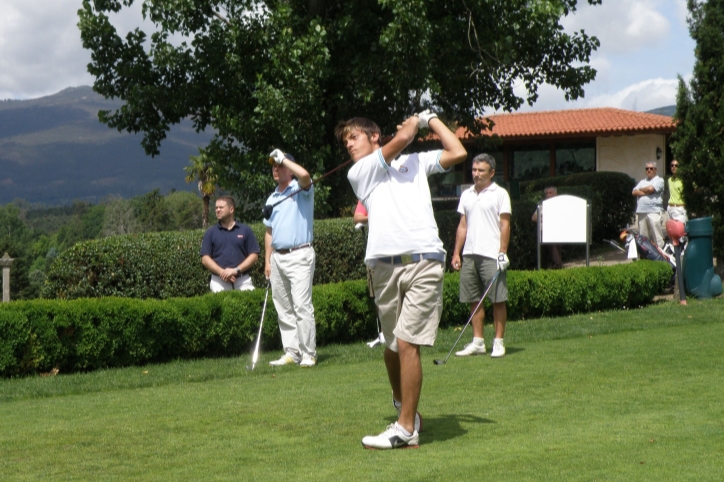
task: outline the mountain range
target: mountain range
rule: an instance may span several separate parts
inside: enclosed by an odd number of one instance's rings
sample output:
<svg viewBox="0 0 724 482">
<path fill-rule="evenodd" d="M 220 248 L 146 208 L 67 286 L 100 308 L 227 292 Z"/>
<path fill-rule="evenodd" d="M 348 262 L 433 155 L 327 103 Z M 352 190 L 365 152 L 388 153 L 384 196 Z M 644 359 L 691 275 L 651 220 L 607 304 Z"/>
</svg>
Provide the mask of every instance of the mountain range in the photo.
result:
<svg viewBox="0 0 724 482">
<path fill-rule="evenodd" d="M 158 187 L 163 195 L 172 190 L 195 190 L 195 183 L 186 184 L 183 167 L 189 164 L 189 156 L 198 155 L 198 147 L 207 145 L 212 137 L 212 133 L 196 133 L 189 120 L 173 127 L 161 145 L 160 155 L 152 158 L 146 155 L 140 144 L 143 135 L 119 132 L 99 122 L 97 114 L 99 110 L 115 110 L 123 104 L 121 100 L 108 100 L 92 91 L 90 86 L 68 88 L 54 95 L 28 100 L 0 100 L 0 204 L 5 204 L 16 198 L 21 198 L 33 203 L 56 205 L 68 204 L 76 200 L 97 202 L 111 195 L 128 198 L 147 193 Z"/>
<path fill-rule="evenodd" d="M 79 200 L 95 203 L 111 195 L 128 198 L 147 193 L 158 188 L 163 195 L 172 190 L 195 190 L 195 183 L 186 184 L 183 168 L 189 164 L 189 157 L 198 154 L 198 147 L 207 145 L 213 134 L 209 132 L 196 133 L 189 120 L 173 127 L 161 145 L 160 155 L 152 158 L 146 155 L 140 144 L 142 136 L 114 130 L 99 122 L 97 114 L 99 110 L 114 110 L 122 106 L 122 101 L 105 99 L 87 86 L 68 88 L 54 95 L 28 100 L 0 100 L 0 205 L 21 198 L 29 202 L 50 205 L 64 205 Z M 649 112 L 671 116 L 675 111 L 675 106 L 666 106 Z"/>
</svg>

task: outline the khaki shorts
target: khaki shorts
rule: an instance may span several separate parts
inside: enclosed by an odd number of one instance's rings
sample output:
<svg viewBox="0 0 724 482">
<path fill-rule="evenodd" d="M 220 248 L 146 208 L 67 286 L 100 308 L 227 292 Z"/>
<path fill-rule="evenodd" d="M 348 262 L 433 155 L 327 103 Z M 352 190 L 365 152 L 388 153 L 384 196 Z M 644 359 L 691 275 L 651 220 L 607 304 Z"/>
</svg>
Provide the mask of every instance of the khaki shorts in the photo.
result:
<svg viewBox="0 0 724 482">
<path fill-rule="evenodd" d="M 442 312 L 443 270 L 443 263 L 432 260 L 423 260 L 416 263 L 394 265 L 378 262 L 372 271 L 372 281 L 382 329 L 387 347 L 397 352 L 397 337 L 411 344 L 433 346 Z"/>
<path fill-rule="evenodd" d="M 463 262 L 460 271 L 460 291 L 459 300 L 463 303 L 477 303 L 487 288 L 490 282 L 497 272 L 497 260 L 477 255 L 464 255 Z M 488 293 L 488 299 L 493 303 L 498 303 L 508 301 L 508 294 L 506 278 L 506 272 L 502 271 L 497 280 Z"/>
</svg>

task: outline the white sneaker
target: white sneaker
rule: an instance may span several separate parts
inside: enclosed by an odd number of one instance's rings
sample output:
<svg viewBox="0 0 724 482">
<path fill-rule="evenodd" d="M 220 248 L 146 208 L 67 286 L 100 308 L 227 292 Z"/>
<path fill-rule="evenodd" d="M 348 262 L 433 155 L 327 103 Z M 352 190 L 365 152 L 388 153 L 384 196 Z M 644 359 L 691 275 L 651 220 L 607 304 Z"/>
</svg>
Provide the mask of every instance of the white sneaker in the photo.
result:
<svg viewBox="0 0 724 482">
<path fill-rule="evenodd" d="M 302 359 L 300 363 L 300 367 L 305 368 L 307 368 L 312 367 L 316 365 L 316 357 L 305 353 L 302 355 Z"/>
<path fill-rule="evenodd" d="M 277 360 L 268 363 L 272 366 L 282 366 L 292 364 L 299 364 L 301 360 L 290 352 L 286 352 Z"/>
<path fill-rule="evenodd" d="M 414 425 L 414 430 L 418 432 L 421 432 L 423 427 L 422 418 L 419 412 L 416 412 L 415 416 Z M 398 403 L 393 397 L 392 402 L 393 400 L 393 405 L 397 411 L 398 419 L 401 413 L 401 404 L 398 405 Z"/>
<path fill-rule="evenodd" d="M 502 339 L 495 338 L 493 344 L 493 348 L 490 356 L 495 358 L 499 357 L 503 357 L 505 354 L 505 347 Z"/>
<path fill-rule="evenodd" d="M 478 345 L 474 342 L 465 345 L 464 349 L 459 351 L 455 352 L 455 356 L 462 357 L 466 356 L 479 355 L 486 355 L 486 350 L 484 342 L 480 345 Z"/>
<path fill-rule="evenodd" d="M 368 449 L 378 449 L 382 450 L 386 449 L 407 448 L 419 448 L 419 436 L 416 430 L 409 436 L 405 435 L 397 423 L 397 422 L 389 425 L 385 431 L 376 436 L 367 436 L 362 439 L 363 446 Z"/>
</svg>

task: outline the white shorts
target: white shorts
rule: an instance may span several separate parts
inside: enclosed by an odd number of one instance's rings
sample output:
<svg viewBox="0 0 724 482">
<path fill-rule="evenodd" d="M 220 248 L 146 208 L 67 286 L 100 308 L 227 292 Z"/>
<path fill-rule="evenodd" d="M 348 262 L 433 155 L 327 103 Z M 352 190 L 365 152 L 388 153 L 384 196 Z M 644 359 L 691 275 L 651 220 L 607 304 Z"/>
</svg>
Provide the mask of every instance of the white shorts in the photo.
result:
<svg viewBox="0 0 724 482">
<path fill-rule="evenodd" d="M 242 291 L 249 291 L 254 289 L 253 283 L 251 277 L 247 274 L 238 277 L 234 283 L 225 282 L 218 275 L 212 274 L 210 282 L 210 288 L 212 292 L 217 293 L 223 291 L 239 290 Z"/>
</svg>

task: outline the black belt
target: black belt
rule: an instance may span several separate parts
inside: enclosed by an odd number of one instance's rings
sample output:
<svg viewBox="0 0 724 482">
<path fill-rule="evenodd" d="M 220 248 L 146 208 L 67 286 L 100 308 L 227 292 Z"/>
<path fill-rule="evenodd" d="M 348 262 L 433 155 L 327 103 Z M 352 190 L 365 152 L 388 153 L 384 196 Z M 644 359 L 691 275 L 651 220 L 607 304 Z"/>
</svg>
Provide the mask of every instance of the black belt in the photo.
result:
<svg viewBox="0 0 724 482">
<path fill-rule="evenodd" d="M 312 243 L 307 243 L 303 244 L 286 249 L 278 249 L 274 251 L 280 254 L 287 254 L 297 250 L 312 247 Z"/>
<path fill-rule="evenodd" d="M 376 258 L 376 261 L 388 264 L 406 264 L 415 263 L 424 260 L 435 260 L 444 263 L 445 259 L 445 254 L 441 253 L 421 253 L 419 254 L 410 254 L 388 257 L 382 257 Z"/>
</svg>

